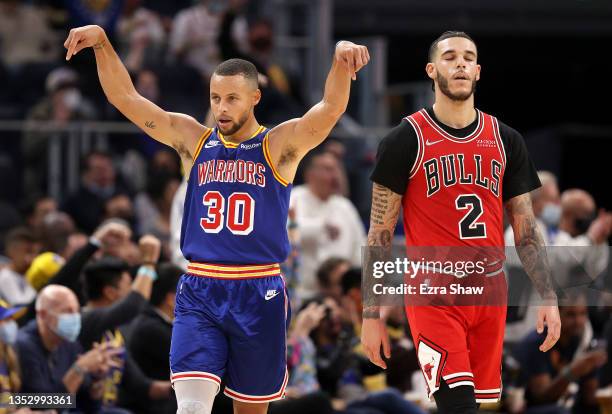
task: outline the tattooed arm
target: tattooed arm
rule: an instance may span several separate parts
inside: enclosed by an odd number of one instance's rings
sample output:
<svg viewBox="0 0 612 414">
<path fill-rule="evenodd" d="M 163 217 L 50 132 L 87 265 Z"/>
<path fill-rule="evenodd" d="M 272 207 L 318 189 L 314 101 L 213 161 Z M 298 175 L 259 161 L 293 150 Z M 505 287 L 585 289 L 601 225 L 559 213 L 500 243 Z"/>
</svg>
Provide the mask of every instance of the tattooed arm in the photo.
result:
<svg viewBox="0 0 612 414">
<path fill-rule="evenodd" d="M 167 145 L 174 147 L 185 162 L 192 157 L 200 137 L 207 129 L 192 117 L 182 114 L 167 112 L 142 96 L 136 90 L 128 72 L 116 53 L 102 28 L 94 25 L 72 29 L 64 45 L 67 49 L 67 60 L 84 48 L 91 47 L 95 55 L 99 79 L 105 94 L 110 102 L 125 116 L 151 137 Z"/>
<path fill-rule="evenodd" d="M 368 234 L 368 247 L 364 261 L 365 270 L 364 275 L 365 279 L 363 285 L 365 291 L 371 292 L 375 280 L 372 275 L 372 271 L 373 263 L 377 261 L 384 261 L 390 258 L 391 254 L 391 246 L 394 232 L 399 215 L 402 196 L 379 184 L 374 183 L 373 186 L 370 227 Z M 368 302 L 364 303 L 363 316 L 364 319 L 373 318 L 380 318 L 378 303 L 374 303 L 375 298 L 371 295 L 364 295 Z"/>
<path fill-rule="evenodd" d="M 544 324 L 548 324 L 548 334 L 540 349 L 546 351 L 551 348 L 558 339 L 560 334 L 560 322 L 557 304 L 557 297 L 553 286 L 550 268 L 542 235 L 540 234 L 532 208 L 531 198 L 529 192 L 512 198 L 505 203 L 506 210 L 514 233 L 516 250 L 526 272 L 546 305 L 540 307 L 538 314 L 537 329 L 540 334 L 543 330 Z"/>
<path fill-rule="evenodd" d="M 505 205 L 506 209 L 514 234 L 516 250 L 523 265 L 528 275 L 531 279 L 537 291 L 543 299 L 556 299 L 556 295 L 553 287 L 550 268 L 543 239 L 537 226 L 535 217 L 532 208 L 531 198 L 528 192 L 508 200 Z"/>
<path fill-rule="evenodd" d="M 374 183 L 373 188 L 370 227 L 368 235 L 368 247 L 364 261 L 364 267 L 362 293 L 364 299 L 361 338 L 364 350 L 371 362 L 385 369 L 386 365 L 380 354 L 381 344 L 386 358 L 390 358 L 390 343 L 386 328 L 385 321 L 380 319 L 380 308 L 375 295 L 365 293 L 372 292 L 372 287 L 375 282 L 372 270 L 374 261 L 381 261 L 390 260 L 393 235 L 399 214 L 402 196 L 381 185 Z"/>
</svg>

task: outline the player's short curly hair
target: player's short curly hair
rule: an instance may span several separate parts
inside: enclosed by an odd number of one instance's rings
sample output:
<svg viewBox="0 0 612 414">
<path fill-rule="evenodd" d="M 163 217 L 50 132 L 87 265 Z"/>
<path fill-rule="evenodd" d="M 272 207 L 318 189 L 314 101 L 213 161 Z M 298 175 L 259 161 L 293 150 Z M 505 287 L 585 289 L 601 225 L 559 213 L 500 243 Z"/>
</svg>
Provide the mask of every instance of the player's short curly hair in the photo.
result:
<svg viewBox="0 0 612 414">
<path fill-rule="evenodd" d="M 439 42 L 449 38 L 460 37 L 465 38 L 469 40 L 476 45 L 476 43 L 471 36 L 466 33 L 462 31 L 445 31 L 436 39 L 432 42 L 429 48 L 428 57 L 428 62 L 432 62 Z"/>
<path fill-rule="evenodd" d="M 254 64 L 246 60 L 235 58 L 227 60 L 218 65 L 213 74 L 220 76 L 230 76 L 241 75 L 245 77 L 248 81 L 253 82 L 257 87 L 258 83 L 258 72 Z"/>
</svg>

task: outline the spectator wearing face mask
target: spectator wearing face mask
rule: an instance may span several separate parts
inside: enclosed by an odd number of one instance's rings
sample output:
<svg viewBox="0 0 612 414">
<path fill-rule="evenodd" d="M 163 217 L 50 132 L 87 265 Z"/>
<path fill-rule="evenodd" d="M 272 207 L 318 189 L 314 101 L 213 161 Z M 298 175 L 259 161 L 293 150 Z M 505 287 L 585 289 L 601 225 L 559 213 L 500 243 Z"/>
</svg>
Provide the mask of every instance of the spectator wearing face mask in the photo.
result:
<svg viewBox="0 0 612 414">
<path fill-rule="evenodd" d="M 119 182 L 114 164 L 110 154 L 98 151 L 93 151 L 85 156 L 82 161 L 81 186 L 74 192 L 68 195 L 62 206 L 63 210 L 73 217 L 78 227 L 89 234 L 98 226 L 108 212 L 108 201 L 114 207 L 119 204 L 118 210 L 124 211 L 120 208 L 125 204 L 118 195 L 128 194 L 127 189 Z"/>
<path fill-rule="evenodd" d="M 601 246 L 605 245 L 612 229 L 612 214 L 603 210 L 597 211 L 595 202 L 592 196 L 586 191 L 579 189 L 568 189 L 561 194 L 561 216 L 559 222 L 559 231 L 552 241 L 554 245 L 561 246 Z"/>
<path fill-rule="evenodd" d="M 99 400 L 102 391 L 101 384 L 97 379 L 104 375 L 114 363 L 113 358 L 116 352 L 109 348 L 97 346 L 85 353 L 77 341 L 81 326 L 80 307 L 75 294 L 67 287 L 56 285 L 49 285 L 39 292 L 36 303 L 36 319 L 31 321 L 19 331 L 16 344 L 22 375 L 22 392 L 37 393 L 66 393 L 77 394 L 77 409 L 91 409 L 94 400 Z"/>
<path fill-rule="evenodd" d="M 82 95 L 79 85 L 79 78 L 76 72 L 69 68 L 61 67 L 49 73 L 45 82 L 46 94 L 30 111 L 25 118 L 29 123 L 40 122 L 49 122 L 58 128 L 26 128 L 21 142 L 24 159 L 25 171 L 24 182 L 27 194 L 47 193 L 47 164 L 48 160 L 49 140 L 54 139 L 60 139 L 60 145 L 65 145 L 65 140 L 68 136 L 68 131 L 61 129 L 67 126 L 70 122 L 77 121 L 93 120 L 96 116 L 96 112 L 92 103 Z"/>
<path fill-rule="evenodd" d="M 560 195 L 556 177 L 551 172 L 545 171 L 538 171 L 538 177 L 542 185 L 537 189 L 531 192 L 533 209 L 540 232 L 543 236 L 545 245 L 550 245 L 550 237 L 555 235 L 558 230 L 559 221 L 561 216 Z M 510 225 L 504 233 L 505 242 L 507 246 L 514 246 L 514 234 Z M 511 262 L 512 265 L 520 266 L 521 264 L 517 257 L 516 263 Z"/>
<path fill-rule="evenodd" d="M 535 216 L 546 226 L 546 232 L 542 232 L 549 239 L 554 236 L 558 228 L 559 222 L 561 216 L 560 193 L 555 175 L 547 171 L 539 171 L 538 176 L 542 185 L 539 189 L 532 192 L 532 203 Z"/>
</svg>

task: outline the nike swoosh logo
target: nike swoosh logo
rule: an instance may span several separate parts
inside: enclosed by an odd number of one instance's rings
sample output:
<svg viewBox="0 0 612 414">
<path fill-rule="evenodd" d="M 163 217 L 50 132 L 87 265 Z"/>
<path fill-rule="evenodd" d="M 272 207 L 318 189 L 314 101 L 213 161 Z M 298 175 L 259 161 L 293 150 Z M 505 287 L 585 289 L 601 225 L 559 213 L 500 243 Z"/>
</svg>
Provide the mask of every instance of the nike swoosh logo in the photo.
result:
<svg viewBox="0 0 612 414">
<path fill-rule="evenodd" d="M 217 141 L 214 142 L 208 143 L 207 143 L 203 146 L 206 148 L 211 148 L 219 145 L 221 143 Z"/>
<path fill-rule="evenodd" d="M 443 139 L 440 140 L 434 141 L 432 141 L 426 140 L 426 145 L 428 146 L 433 145 L 435 144 L 443 141 Z"/>
<path fill-rule="evenodd" d="M 280 292 L 276 292 L 271 295 L 266 294 L 265 299 L 267 301 L 275 297 L 280 294 Z"/>
</svg>

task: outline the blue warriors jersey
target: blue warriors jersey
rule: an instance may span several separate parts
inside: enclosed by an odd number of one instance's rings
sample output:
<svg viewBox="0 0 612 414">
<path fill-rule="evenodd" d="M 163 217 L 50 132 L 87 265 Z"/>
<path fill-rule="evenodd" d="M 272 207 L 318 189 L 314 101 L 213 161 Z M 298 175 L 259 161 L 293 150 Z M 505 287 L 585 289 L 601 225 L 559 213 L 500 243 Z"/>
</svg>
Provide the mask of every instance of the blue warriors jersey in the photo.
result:
<svg viewBox="0 0 612 414">
<path fill-rule="evenodd" d="M 190 172 L 184 207 L 181 237 L 181 249 L 186 259 L 192 262 L 203 262 L 225 264 L 260 264 L 281 263 L 287 258 L 290 248 L 286 226 L 291 185 L 281 177 L 272 165 L 268 145 L 268 129 L 261 127 L 252 137 L 239 144 L 226 141 L 218 129 L 207 130 L 201 138 L 194 155 L 194 163 Z"/>
</svg>

